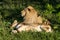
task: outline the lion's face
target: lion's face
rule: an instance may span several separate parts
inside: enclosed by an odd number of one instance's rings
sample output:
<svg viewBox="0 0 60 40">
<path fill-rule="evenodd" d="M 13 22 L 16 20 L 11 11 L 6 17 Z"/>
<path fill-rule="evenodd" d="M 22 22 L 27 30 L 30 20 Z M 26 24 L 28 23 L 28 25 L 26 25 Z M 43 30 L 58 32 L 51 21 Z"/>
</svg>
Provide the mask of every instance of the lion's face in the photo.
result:
<svg viewBox="0 0 60 40">
<path fill-rule="evenodd" d="M 32 11 L 30 10 L 34 10 L 35 9 L 31 6 L 28 6 L 28 7 L 21 11 L 21 15 L 24 16 L 27 14 L 28 14 Z"/>
</svg>

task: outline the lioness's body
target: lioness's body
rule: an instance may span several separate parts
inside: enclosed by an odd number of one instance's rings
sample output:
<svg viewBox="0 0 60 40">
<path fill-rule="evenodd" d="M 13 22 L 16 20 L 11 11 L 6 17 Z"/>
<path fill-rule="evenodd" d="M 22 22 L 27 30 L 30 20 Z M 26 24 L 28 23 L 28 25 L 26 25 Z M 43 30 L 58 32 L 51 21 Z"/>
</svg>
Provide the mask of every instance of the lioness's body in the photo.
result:
<svg viewBox="0 0 60 40">
<path fill-rule="evenodd" d="M 50 25 L 47 25 L 47 24 L 41 24 L 41 25 L 38 25 L 38 24 L 26 25 L 26 24 L 22 24 L 22 23 L 18 24 L 18 22 L 15 22 L 13 24 L 12 27 L 15 27 L 18 29 L 14 30 L 12 32 L 17 33 L 17 30 L 18 32 L 27 31 L 28 32 L 28 31 L 37 31 L 40 32 L 43 31 L 43 30 L 47 32 L 52 32 L 52 30 Z M 16 21 L 16 20 L 15 20 Z M 18 25 L 17 24 L 18 24 Z M 17 26 L 16 26 L 17 25 Z"/>
</svg>

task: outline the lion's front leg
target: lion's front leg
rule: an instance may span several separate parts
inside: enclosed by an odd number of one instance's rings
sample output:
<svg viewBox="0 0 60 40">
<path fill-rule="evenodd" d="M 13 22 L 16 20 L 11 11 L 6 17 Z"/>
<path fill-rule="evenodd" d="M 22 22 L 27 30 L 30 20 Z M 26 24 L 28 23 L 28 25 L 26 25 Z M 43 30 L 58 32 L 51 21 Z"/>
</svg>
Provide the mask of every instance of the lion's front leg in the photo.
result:
<svg viewBox="0 0 60 40">
<path fill-rule="evenodd" d="M 10 28 L 14 28 L 18 23 L 17 20 L 14 20 L 14 21 L 11 26 Z"/>
</svg>

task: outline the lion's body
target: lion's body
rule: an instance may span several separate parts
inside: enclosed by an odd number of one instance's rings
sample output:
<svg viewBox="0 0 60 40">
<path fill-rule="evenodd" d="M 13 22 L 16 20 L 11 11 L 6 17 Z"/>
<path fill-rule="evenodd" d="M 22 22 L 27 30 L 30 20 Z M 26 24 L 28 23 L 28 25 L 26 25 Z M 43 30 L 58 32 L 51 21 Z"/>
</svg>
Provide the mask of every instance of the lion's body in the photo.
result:
<svg viewBox="0 0 60 40">
<path fill-rule="evenodd" d="M 37 31 L 40 32 L 43 31 L 43 30 L 47 32 L 52 32 L 51 26 L 47 24 L 44 23 L 44 24 L 38 25 L 38 24 L 27 25 L 25 24 L 25 25 L 21 23 L 19 25 L 18 22 L 16 22 L 16 20 L 13 22 L 12 27 L 16 27 L 16 30 L 12 30 L 13 33 L 22 32 L 22 31 L 27 31 L 28 32 L 28 31 L 32 31 L 32 32 L 35 31 L 35 32 Z M 17 24 L 18 24 L 18 25 Z M 17 25 L 17 26 L 16 26 Z"/>
</svg>

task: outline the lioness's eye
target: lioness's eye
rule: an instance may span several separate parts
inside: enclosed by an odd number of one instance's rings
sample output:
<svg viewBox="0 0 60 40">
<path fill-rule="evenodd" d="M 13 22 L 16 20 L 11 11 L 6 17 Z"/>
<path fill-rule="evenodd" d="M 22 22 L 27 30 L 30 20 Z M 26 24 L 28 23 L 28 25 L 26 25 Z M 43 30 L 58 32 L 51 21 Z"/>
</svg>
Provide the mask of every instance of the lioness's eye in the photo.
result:
<svg viewBox="0 0 60 40">
<path fill-rule="evenodd" d="M 28 11 L 32 11 L 29 9 L 28 7 Z"/>
</svg>

